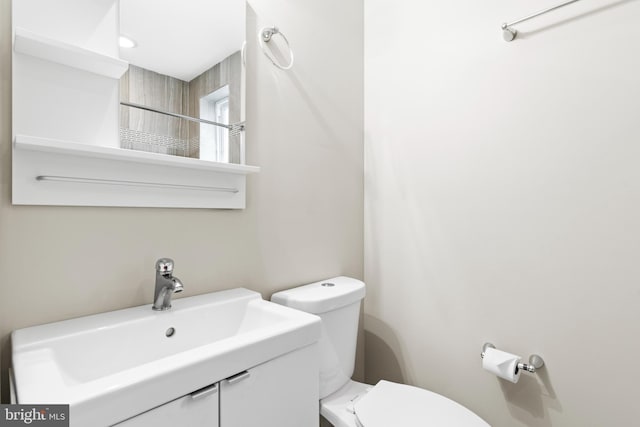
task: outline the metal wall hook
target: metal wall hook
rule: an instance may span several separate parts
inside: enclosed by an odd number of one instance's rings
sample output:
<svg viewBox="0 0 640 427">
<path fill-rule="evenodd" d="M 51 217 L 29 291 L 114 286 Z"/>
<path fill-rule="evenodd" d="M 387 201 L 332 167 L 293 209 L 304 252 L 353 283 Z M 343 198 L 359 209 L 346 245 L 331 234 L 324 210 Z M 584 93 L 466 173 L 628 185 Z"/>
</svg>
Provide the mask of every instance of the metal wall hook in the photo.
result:
<svg viewBox="0 0 640 427">
<path fill-rule="evenodd" d="M 532 354 L 529 358 L 529 363 L 518 363 L 516 371 L 521 370 L 526 371 L 530 373 L 535 373 L 537 369 L 541 369 L 544 365 L 544 361 L 542 357 L 536 354 Z M 495 345 L 491 343 L 485 343 L 482 348 L 481 357 L 483 359 L 488 348 L 496 349 Z"/>
</svg>

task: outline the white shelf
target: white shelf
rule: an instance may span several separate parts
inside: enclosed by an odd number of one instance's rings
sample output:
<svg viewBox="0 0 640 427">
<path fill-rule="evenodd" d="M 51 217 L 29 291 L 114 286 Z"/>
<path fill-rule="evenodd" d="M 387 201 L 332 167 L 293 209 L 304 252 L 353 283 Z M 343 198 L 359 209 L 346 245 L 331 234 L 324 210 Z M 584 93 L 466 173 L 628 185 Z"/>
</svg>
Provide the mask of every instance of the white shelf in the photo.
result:
<svg viewBox="0 0 640 427">
<path fill-rule="evenodd" d="M 74 68 L 86 71 L 114 79 L 118 79 L 125 73 L 128 68 L 128 62 L 123 60 L 56 40 L 21 28 L 15 28 L 14 48 L 15 52 L 32 56 Z"/>
<path fill-rule="evenodd" d="M 87 157 L 97 159 L 113 160 L 121 162 L 129 162 L 158 165 L 173 168 L 194 169 L 243 175 L 260 172 L 260 167 L 254 166 L 216 162 L 184 157 L 173 156 L 169 155 L 110 147 L 89 145 L 80 143 L 31 136 L 17 135 L 13 146 L 18 150 L 25 150 L 43 152 L 72 156 Z"/>
<path fill-rule="evenodd" d="M 241 209 L 245 207 L 246 175 L 260 172 L 260 167 L 215 162 L 116 148 L 98 146 L 23 135 L 16 135 L 13 147 L 13 203 L 31 205 L 96 206 L 215 208 Z"/>
</svg>

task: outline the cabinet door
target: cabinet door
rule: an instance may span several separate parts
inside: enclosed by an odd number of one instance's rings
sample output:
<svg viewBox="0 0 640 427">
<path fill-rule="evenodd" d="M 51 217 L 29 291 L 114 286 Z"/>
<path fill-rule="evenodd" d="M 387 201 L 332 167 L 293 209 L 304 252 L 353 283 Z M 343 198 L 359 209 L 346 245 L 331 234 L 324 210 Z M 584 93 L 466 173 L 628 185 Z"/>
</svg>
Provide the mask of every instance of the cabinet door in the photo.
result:
<svg viewBox="0 0 640 427">
<path fill-rule="evenodd" d="M 150 410 L 115 425 L 118 427 L 219 427 L 219 384 L 215 384 Z"/>
<path fill-rule="evenodd" d="M 317 349 L 315 344 L 287 354 L 238 374 L 220 382 L 220 426 L 225 427 L 308 427 L 318 426 L 319 418 L 319 398 Z"/>
</svg>

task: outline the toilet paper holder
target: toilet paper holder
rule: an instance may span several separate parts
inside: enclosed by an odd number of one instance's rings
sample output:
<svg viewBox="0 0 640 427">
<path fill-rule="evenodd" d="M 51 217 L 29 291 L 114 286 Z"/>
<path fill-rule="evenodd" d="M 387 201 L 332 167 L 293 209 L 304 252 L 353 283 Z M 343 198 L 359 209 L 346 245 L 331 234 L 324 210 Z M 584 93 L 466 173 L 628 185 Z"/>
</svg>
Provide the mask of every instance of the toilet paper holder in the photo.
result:
<svg viewBox="0 0 640 427">
<path fill-rule="evenodd" d="M 530 373 L 535 373 L 537 369 L 541 369 L 544 365 L 544 361 L 542 357 L 536 354 L 532 354 L 529 358 L 529 363 L 518 363 L 516 370 L 516 374 L 520 370 L 526 371 Z M 484 358 L 486 350 L 489 348 L 497 348 L 491 343 L 485 343 L 482 348 L 481 358 Z"/>
</svg>

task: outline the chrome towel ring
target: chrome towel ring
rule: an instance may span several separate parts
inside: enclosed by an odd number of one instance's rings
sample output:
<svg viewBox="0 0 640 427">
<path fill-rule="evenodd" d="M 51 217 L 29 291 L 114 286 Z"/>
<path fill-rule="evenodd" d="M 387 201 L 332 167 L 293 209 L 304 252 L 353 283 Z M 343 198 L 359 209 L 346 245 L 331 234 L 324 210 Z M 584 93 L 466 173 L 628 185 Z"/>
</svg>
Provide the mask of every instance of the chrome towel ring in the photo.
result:
<svg viewBox="0 0 640 427">
<path fill-rule="evenodd" d="M 291 69 L 294 63 L 294 55 L 287 38 L 277 27 L 273 26 L 274 27 L 265 27 L 260 30 L 258 36 L 258 40 L 262 50 L 266 57 L 271 61 L 273 65 L 280 69 L 285 70 Z M 266 43 L 269 43 L 274 35 L 280 35 L 285 42 L 289 51 L 289 63 L 285 65 L 280 64 L 273 55 L 270 50 L 266 48 Z"/>
</svg>

